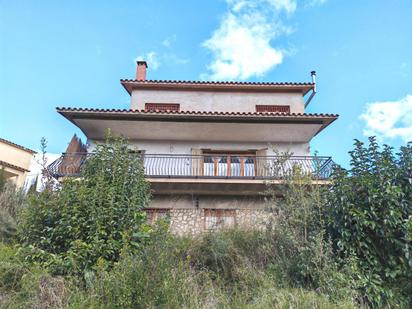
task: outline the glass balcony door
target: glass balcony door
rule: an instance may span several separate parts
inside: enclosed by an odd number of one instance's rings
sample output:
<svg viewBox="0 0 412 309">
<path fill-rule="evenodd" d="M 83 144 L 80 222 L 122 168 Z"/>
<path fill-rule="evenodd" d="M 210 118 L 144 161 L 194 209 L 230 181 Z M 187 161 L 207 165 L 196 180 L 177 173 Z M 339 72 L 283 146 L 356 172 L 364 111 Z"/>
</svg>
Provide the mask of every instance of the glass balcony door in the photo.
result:
<svg viewBox="0 0 412 309">
<path fill-rule="evenodd" d="M 204 155 L 203 172 L 204 176 L 232 177 L 254 177 L 256 174 L 256 157 L 252 154 L 232 154 L 228 153 L 224 154 L 209 154 L 205 153 Z"/>
</svg>

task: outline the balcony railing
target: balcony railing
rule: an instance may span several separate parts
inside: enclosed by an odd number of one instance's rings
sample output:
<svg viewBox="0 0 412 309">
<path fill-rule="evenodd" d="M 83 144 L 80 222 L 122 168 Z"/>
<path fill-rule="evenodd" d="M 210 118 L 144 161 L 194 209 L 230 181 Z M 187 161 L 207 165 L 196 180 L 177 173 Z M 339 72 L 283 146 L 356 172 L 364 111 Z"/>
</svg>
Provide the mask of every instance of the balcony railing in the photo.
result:
<svg viewBox="0 0 412 309">
<path fill-rule="evenodd" d="M 330 157 L 312 156 L 265 156 L 221 154 L 187 155 L 159 154 L 131 154 L 140 156 L 143 161 L 146 177 L 153 177 L 184 178 L 240 178 L 263 179 L 283 179 L 295 169 L 299 169 L 302 173 L 310 175 L 317 179 L 325 179 L 329 178 L 332 170 L 333 162 Z M 68 176 L 79 176 L 84 165 L 88 157 L 93 156 L 93 153 L 73 153 L 69 154 L 64 154 L 50 165 L 48 169 L 54 177 L 58 178 Z"/>
</svg>

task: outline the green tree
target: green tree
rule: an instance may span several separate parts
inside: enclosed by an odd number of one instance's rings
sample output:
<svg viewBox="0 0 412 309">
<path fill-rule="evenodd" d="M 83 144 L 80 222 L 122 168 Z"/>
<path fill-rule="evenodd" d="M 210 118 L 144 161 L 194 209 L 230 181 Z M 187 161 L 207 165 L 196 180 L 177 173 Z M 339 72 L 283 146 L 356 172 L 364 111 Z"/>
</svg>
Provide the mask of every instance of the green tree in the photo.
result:
<svg viewBox="0 0 412 309">
<path fill-rule="evenodd" d="M 98 261 L 114 262 L 118 260 L 122 250 L 139 248 L 142 241 L 147 235 L 147 227 L 144 223 L 145 216 L 142 208 L 146 207 L 150 199 L 149 185 L 144 178 L 144 168 L 141 160 L 136 154 L 131 154 L 124 139 L 108 136 L 105 143 L 98 145 L 94 154 L 87 160 L 80 178 L 67 178 L 63 180 L 58 190 L 49 189 L 37 196 L 31 196 L 29 207 L 25 210 L 20 230 L 20 236 L 25 248 L 28 259 L 38 262 L 45 266 L 50 266 L 52 272 L 64 274 L 69 273 L 81 273 L 94 267 Z"/>
<path fill-rule="evenodd" d="M 358 262 L 363 293 L 367 302 L 377 307 L 381 307 L 394 300 L 399 302 L 402 294 L 410 298 L 412 294 L 411 286 L 412 274 L 411 238 L 412 214 L 412 144 L 402 147 L 399 153 L 394 154 L 393 149 L 386 145 L 379 147 L 375 138 L 371 137 L 367 146 L 356 139 L 354 150 L 350 152 L 351 162 L 349 170 L 337 168 L 332 179 L 334 184 L 329 196 L 329 215 L 330 229 L 337 251 L 343 256 L 355 256 Z"/>
</svg>

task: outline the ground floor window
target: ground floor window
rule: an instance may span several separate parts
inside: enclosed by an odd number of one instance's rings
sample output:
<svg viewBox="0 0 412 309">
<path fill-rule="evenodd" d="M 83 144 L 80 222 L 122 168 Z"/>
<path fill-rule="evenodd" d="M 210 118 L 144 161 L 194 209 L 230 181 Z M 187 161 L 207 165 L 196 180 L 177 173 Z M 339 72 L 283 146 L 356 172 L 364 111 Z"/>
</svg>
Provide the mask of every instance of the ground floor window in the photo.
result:
<svg viewBox="0 0 412 309">
<path fill-rule="evenodd" d="M 234 227 L 236 223 L 236 211 L 231 209 L 205 209 L 205 220 L 204 222 L 206 231 L 207 230 L 217 230 Z"/>
<path fill-rule="evenodd" d="M 154 224 L 157 220 L 161 219 L 165 219 L 169 217 L 169 213 L 170 213 L 169 209 L 145 209 L 147 222 L 149 224 Z"/>
</svg>

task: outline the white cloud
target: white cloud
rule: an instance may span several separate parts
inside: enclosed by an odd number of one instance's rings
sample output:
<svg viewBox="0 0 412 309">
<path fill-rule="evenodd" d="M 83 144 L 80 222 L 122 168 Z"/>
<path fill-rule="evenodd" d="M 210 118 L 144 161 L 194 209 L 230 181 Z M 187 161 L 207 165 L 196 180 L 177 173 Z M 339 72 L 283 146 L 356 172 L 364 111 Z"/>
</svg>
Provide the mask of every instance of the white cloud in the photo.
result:
<svg viewBox="0 0 412 309">
<path fill-rule="evenodd" d="M 218 29 L 216 29 L 210 38 L 203 43 L 203 46 L 211 51 L 213 56 L 213 61 L 207 66 L 210 73 L 206 75 L 207 78 L 220 80 L 223 79 L 246 79 L 253 76 L 260 76 L 281 63 L 282 63 L 286 51 L 281 48 L 272 46 L 271 41 L 281 35 L 290 33 L 292 31 L 290 27 L 286 27 L 281 21 L 281 14 L 285 12 L 288 16 L 296 11 L 296 1 L 292 0 L 227 0 L 229 9 L 223 18 Z"/>
<path fill-rule="evenodd" d="M 147 62 L 149 69 L 157 70 L 160 66 L 162 66 L 166 64 L 179 65 L 185 65 L 187 64 L 191 61 L 187 58 L 180 57 L 173 53 L 159 53 L 152 51 L 151 52 L 145 53 L 139 56 L 134 59 L 134 63 L 136 63 L 136 61 L 143 61 L 143 60 Z"/>
<path fill-rule="evenodd" d="M 161 63 L 159 57 L 157 53 L 153 51 L 151 51 L 143 55 L 141 55 L 134 59 L 134 62 L 138 61 L 142 61 L 145 60 L 150 68 L 151 69 L 156 70 L 160 67 Z"/>
<path fill-rule="evenodd" d="M 407 95 L 407 96 L 397 101 L 380 102 L 368 103 L 366 107 L 366 111 L 359 117 L 366 122 L 366 126 L 363 132 L 365 136 L 370 136 L 374 135 L 381 139 L 388 138 L 394 139 L 395 138 L 400 138 L 406 142 L 412 141 L 412 95 Z"/>
</svg>

